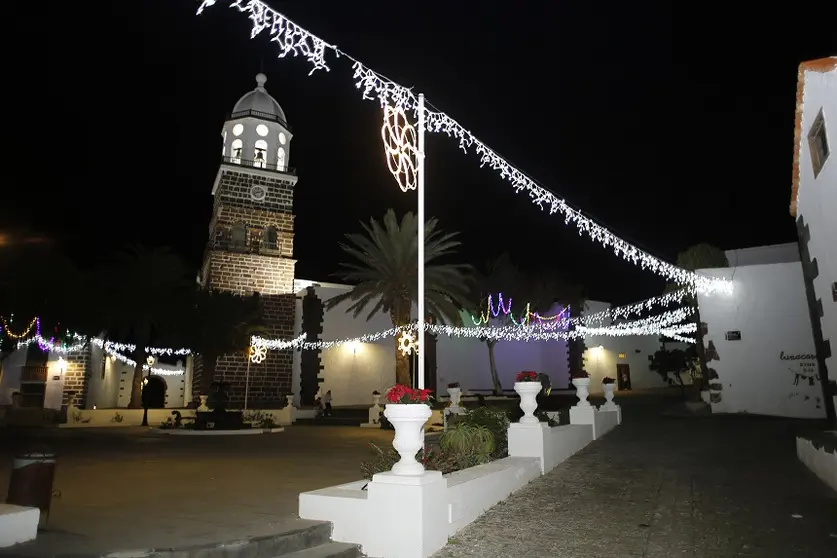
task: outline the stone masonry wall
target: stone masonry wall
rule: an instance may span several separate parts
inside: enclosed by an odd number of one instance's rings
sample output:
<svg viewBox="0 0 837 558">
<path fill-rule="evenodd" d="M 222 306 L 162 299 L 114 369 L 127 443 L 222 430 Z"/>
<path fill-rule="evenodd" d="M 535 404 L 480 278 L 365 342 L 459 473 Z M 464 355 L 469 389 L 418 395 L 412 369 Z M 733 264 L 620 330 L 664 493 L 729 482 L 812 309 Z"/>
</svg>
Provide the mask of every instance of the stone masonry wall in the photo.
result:
<svg viewBox="0 0 837 558">
<path fill-rule="evenodd" d="M 88 347 L 78 351 L 66 354 L 67 368 L 64 378 L 62 405 L 70 405 L 84 409 L 87 399 L 90 375 L 91 357 L 90 348 Z"/>
<path fill-rule="evenodd" d="M 293 293 L 295 262 L 292 258 L 294 217 L 292 211 L 294 177 L 283 173 L 272 173 L 251 169 L 239 170 L 224 165 L 218 180 L 203 273 L 204 287 L 248 295 L 259 292 L 262 303 L 262 316 L 269 337 L 289 339 L 294 336 L 295 297 Z M 283 405 L 284 395 L 292 391 L 292 351 L 283 351 L 269 351 L 265 362 L 249 365 L 248 383 L 248 358 L 243 354 L 228 354 L 218 358 L 213 379 L 229 382 L 232 408 L 243 406 L 246 391 L 249 408 Z M 197 395 L 205 366 L 195 358 L 193 385 Z M 253 186 L 263 186 L 268 193 L 263 201 L 254 201 L 250 193 Z M 245 233 L 244 243 L 233 244 L 232 230 L 243 225 Z M 276 230 L 276 245 L 265 242 L 265 233 L 269 226 Z"/>
<path fill-rule="evenodd" d="M 242 294 L 250 294 L 257 292 L 264 296 L 292 293 L 294 276 L 295 260 L 284 258 L 245 253 L 238 253 L 227 251 L 213 250 L 208 254 L 209 262 L 207 287 Z"/>
</svg>

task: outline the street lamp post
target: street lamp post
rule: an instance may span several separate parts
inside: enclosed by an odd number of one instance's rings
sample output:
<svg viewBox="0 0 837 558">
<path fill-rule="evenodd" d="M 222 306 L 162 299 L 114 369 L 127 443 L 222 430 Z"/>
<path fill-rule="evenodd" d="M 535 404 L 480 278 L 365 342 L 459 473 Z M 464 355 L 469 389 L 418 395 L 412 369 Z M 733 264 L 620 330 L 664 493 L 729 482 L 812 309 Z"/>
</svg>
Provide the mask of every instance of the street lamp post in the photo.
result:
<svg viewBox="0 0 837 558">
<path fill-rule="evenodd" d="M 141 426 L 148 426 L 148 397 L 143 388 L 147 387 L 152 370 L 153 365 L 155 362 L 155 358 L 151 355 L 147 355 L 146 361 L 148 368 L 148 373 L 143 381 L 142 388 L 143 392 L 141 398 L 143 409 L 143 416 Z"/>
</svg>

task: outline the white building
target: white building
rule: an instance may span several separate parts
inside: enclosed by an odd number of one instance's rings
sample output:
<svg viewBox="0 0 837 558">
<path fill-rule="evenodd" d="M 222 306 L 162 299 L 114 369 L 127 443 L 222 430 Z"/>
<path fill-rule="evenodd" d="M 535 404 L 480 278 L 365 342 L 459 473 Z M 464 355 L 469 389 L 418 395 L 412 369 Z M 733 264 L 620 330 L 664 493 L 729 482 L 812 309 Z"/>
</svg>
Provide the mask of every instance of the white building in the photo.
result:
<svg viewBox="0 0 837 558">
<path fill-rule="evenodd" d="M 59 410 L 64 405 L 72 405 L 81 408 L 126 408 L 130 400 L 134 366 L 105 354 L 101 346 L 92 342 L 77 350 L 69 352 L 41 351 L 36 343 L 17 349 L 0 362 L 0 405 L 35 407 Z M 151 389 L 155 395 L 152 406 L 162 408 L 183 408 L 191 399 L 192 357 L 181 356 L 167 360 L 171 362 L 155 362 L 150 372 L 143 372 L 148 379 L 145 389 Z"/>
<path fill-rule="evenodd" d="M 701 318 L 704 324 L 704 343 L 707 350 L 707 365 L 710 371 L 711 404 L 713 412 L 748 413 L 803 418 L 825 418 L 826 408 L 816 363 L 814 339 L 806 299 L 803 269 L 796 243 L 778 245 L 726 251 L 730 267 L 700 270 L 703 275 L 727 279 L 734 287 L 730 294 L 698 295 Z"/>
<path fill-rule="evenodd" d="M 301 386 L 302 393 L 331 390 L 336 406 L 369 404 L 372 391 L 383 392 L 395 382 L 395 338 L 389 337 L 366 343 L 349 343 L 321 351 L 297 351 L 294 356 L 293 386 Z M 351 289 L 345 285 L 296 280 L 297 295 L 296 334 L 306 333 L 308 340 L 330 341 L 357 337 L 363 334 L 384 331 L 392 327 L 389 316 L 380 312 L 367 321 L 365 312 L 357 318 L 346 312 L 351 303 L 345 302 L 329 310 L 324 309 L 324 302 Z M 436 340 L 428 335 L 426 386 L 443 395 L 449 383 L 458 382 L 466 392 L 488 394 L 492 391 L 488 347 L 480 339 L 439 336 Z M 649 357 L 661 346 L 656 335 L 644 336 L 614 337 L 605 336 L 586 339 L 585 368 L 592 378 L 591 391 L 597 392 L 604 376 L 616 378 L 621 372 L 628 375 L 632 389 L 667 386 L 667 382 L 649 368 Z M 504 341 L 495 344 L 494 355 L 499 378 L 504 389 L 511 391 L 517 372 L 528 370 L 549 374 L 553 390 L 569 389 L 569 362 L 568 343 L 563 340 L 537 341 Z M 608 303 L 588 301 L 582 314 L 589 315 L 610 308 Z M 462 323 L 474 326 L 470 315 L 464 314 Z M 555 306 L 549 314 L 558 314 L 562 309 Z M 610 325 L 610 319 L 600 325 Z"/>
<path fill-rule="evenodd" d="M 820 376 L 831 381 L 828 400 L 837 395 L 834 382 L 837 378 L 837 357 L 833 345 L 837 343 L 837 162 L 832 152 L 837 140 L 837 56 L 805 62 L 799 65 L 794 142 L 793 176 L 790 212 L 797 222 L 808 305 Z M 833 406 L 829 405 L 829 418 L 835 419 Z"/>
</svg>

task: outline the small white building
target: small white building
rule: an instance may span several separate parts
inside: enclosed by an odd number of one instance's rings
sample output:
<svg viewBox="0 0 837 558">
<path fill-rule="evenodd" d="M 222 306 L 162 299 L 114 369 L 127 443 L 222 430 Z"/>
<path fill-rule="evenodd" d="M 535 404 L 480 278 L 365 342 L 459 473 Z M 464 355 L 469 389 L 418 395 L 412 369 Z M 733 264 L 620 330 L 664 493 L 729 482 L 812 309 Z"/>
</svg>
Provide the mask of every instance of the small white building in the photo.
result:
<svg viewBox="0 0 837 558">
<path fill-rule="evenodd" d="M 837 342 L 837 163 L 833 152 L 837 139 L 837 56 L 802 62 L 799 67 L 795 124 L 792 189 L 790 213 L 796 219 L 807 298 L 820 377 L 831 381 L 827 399 L 837 398 L 837 351 L 834 346 Z M 835 421 L 834 407 L 828 404 L 828 416 Z"/>
<path fill-rule="evenodd" d="M 134 366 L 112 356 L 107 355 L 99 344 L 92 342 L 79 349 L 68 352 L 42 351 L 36 342 L 15 350 L 0 362 L 0 405 L 32 407 L 58 410 L 68 405 L 86 409 L 126 408 L 130 400 Z M 172 359 L 168 362 L 156 362 L 149 371 L 143 372 L 147 379 L 146 388 L 154 391 L 153 407 L 168 408 L 182 408 L 192 400 L 191 387 L 192 357 L 180 356 Z"/>
<path fill-rule="evenodd" d="M 726 279 L 732 283 L 732 293 L 726 294 L 698 295 L 708 366 L 710 370 L 711 405 L 713 412 L 730 413 L 747 413 L 802 418 L 825 418 L 825 403 L 816 362 L 814 342 L 806 298 L 802 267 L 796 243 L 778 245 L 726 251 L 730 267 L 700 270 L 703 275 Z"/>
<path fill-rule="evenodd" d="M 372 391 L 383 392 L 395 382 L 395 337 L 386 337 L 365 343 L 348 343 L 319 351 L 297 351 L 294 355 L 293 385 L 301 387 L 302 393 L 316 393 L 317 389 L 331 390 L 335 406 L 368 405 Z M 297 294 L 296 335 L 306 333 L 308 340 L 332 341 L 358 337 L 365 332 L 372 333 L 390 329 L 392 325 L 388 315 L 379 313 L 366 320 L 366 312 L 355 318 L 346 311 L 351 303 L 345 302 L 329 310 L 324 309 L 325 301 L 350 290 L 351 286 L 300 280 L 295 280 Z M 649 357 L 661 346 L 656 335 L 643 336 L 613 337 L 605 336 L 586 339 L 585 368 L 592 377 L 591 392 L 600 391 L 601 379 L 606 376 L 617 378 L 619 374 L 626 374 L 630 381 L 621 388 L 639 389 L 669 385 L 659 375 L 649 370 Z M 444 396 L 447 384 L 458 382 L 466 392 L 488 394 L 492 391 L 488 348 L 485 343 L 475 338 L 439 336 L 428 336 L 426 386 Z M 549 375 L 553 390 L 570 388 L 568 343 L 564 340 L 534 341 L 503 341 L 495 345 L 494 354 L 498 375 L 504 390 L 511 390 L 517 373 L 525 369 Z M 608 303 L 587 301 L 582 315 L 589 315 L 610 308 Z M 469 314 L 463 314 L 463 325 L 475 327 Z M 556 306 L 547 315 L 559 314 L 563 308 Z M 601 325 L 610 325 L 610 320 L 604 320 Z"/>
<path fill-rule="evenodd" d="M 617 390 L 632 390 L 664 387 L 670 384 L 659 373 L 650 369 L 650 358 L 663 347 L 658 335 L 631 335 L 622 337 L 606 336 L 591 336 L 584 339 L 585 350 L 584 355 L 585 369 L 591 377 L 591 392 L 601 391 L 599 387 L 603 378 L 608 377 L 616 380 Z M 589 316 L 610 309 L 611 304 L 597 301 L 586 301 L 582 316 Z M 673 342 L 666 342 L 666 349 L 684 348 L 685 344 Z M 612 325 L 613 320 L 608 318 L 598 323 L 597 326 L 604 327 Z"/>
</svg>

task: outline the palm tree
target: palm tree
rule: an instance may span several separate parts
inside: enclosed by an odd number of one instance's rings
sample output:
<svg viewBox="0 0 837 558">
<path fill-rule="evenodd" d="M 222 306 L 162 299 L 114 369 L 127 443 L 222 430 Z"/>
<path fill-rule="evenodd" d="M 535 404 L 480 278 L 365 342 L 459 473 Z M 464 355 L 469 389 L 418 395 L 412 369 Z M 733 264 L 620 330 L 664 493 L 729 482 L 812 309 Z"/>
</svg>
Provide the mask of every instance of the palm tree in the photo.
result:
<svg viewBox="0 0 837 558">
<path fill-rule="evenodd" d="M 692 271 L 703 269 L 728 267 L 729 263 L 724 252 L 716 247 L 706 243 L 702 243 L 693 246 L 678 254 L 676 264 L 680 267 Z M 709 376 L 703 339 L 703 331 L 697 297 L 690 295 L 683 299 L 686 304 L 691 305 L 694 309 L 694 320 L 697 326 L 695 337 L 698 362 L 700 367 L 700 382 L 695 382 L 696 390 L 692 395 L 698 401 L 700 396 L 700 390 L 708 388 Z M 669 284 L 664 291 L 668 292 L 675 291 L 682 288 L 682 286 Z"/>
<path fill-rule="evenodd" d="M 193 309 L 189 320 L 187 337 L 193 350 L 201 355 L 202 369 L 200 391 L 208 394 L 214 378 L 217 359 L 225 354 L 240 352 L 248 349 L 252 335 L 266 333 L 261 321 L 260 300 L 258 296 L 247 297 L 225 291 L 201 290 L 196 291 Z"/>
<path fill-rule="evenodd" d="M 514 264 L 508 254 L 505 253 L 485 266 L 484 272 L 475 274 L 469 308 L 474 317 L 485 325 L 490 321 L 499 326 L 511 325 L 512 315 L 519 321 L 528 317 L 520 314 L 524 312 L 546 312 L 557 302 L 567 305 L 577 303 L 582 299 L 580 290 L 568 283 L 554 279 L 532 278 L 524 276 Z M 503 390 L 499 377 L 494 350 L 500 339 L 494 338 L 481 338 L 488 348 L 489 358 L 489 366 L 494 394 L 501 395 Z M 504 305 L 517 300 L 508 316 L 501 310 L 499 315 L 494 318 L 492 310 L 487 307 L 488 296 L 492 296 L 492 304 L 496 307 L 500 302 L 498 297 L 501 292 L 505 295 Z"/>
<path fill-rule="evenodd" d="M 354 302 L 347 310 L 357 317 L 368 308 L 367 321 L 378 312 L 388 312 L 394 327 L 410 324 L 412 304 L 417 301 L 418 222 L 414 214 L 409 212 L 399 221 L 391 208 L 380 223 L 373 218 L 367 224 L 361 223 L 365 233 L 346 234 L 346 242 L 340 244 L 341 249 L 356 262 L 340 264 L 346 269 L 338 274 L 343 280 L 356 284 L 351 291 L 325 301 L 327 309 L 347 300 Z M 460 310 L 468 301 L 467 275 L 470 269 L 467 265 L 435 263 L 442 257 L 454 254 L 461 243 L 455 239 L 458 233 L 445 233 L 438 228 L 438 219 L 432 218 L 425 222 L 425 303 L 428 313 L 444 323 L 461 324 Z M 398 339 L 395 338 L 396 382 L 410 386 L 409 357 L 398 350 Z"/>
<path fill-rule="evenodd" d="M 142 401 L 143 366 L 146 360 L 145 347 L 153 342 L 163 340 L 167 330 L 171 331 L 184 312 L 188 312 L 189 293 L 195 284 L 188 279 L 188 268 L 181 258 L 166 248 L 147 248 L 140 245 L 133 245 L 116 254 L 112 262 L 96 272 L 95 279 L 98 283 L 99 299 L 102 303 L 100 322 L 111 337 L 132 341 L 136 346 L 131 358 L 136 362 L 131 388 L 130 408 L 141 408 Z"/>
<path fill-rule="evenodd" d="M 487 309 L 488 297 L 492 296 L 493 304 L 499 304 L 498 296 L 504 292 L 506 296 L 504 303 L 508 303 L 510 296 L 515 299 L 521 294 L 522 276 L 511 260 L 509 254 L 505 253 L 495 260 L 488 262 L 482 271 L 478 271 L 474 273 L 472 284 L 473 288 L 471 293 L 468 308 L 473 316 L 481 322 L 479 325 L 487 325 L 487 321 L 492 318 L 491 309 Z M 487 346 L 489 358 L 489 367 L 494 395 L 502 395 L 502 387 L 496 365 L 494 349 L 499 340 L 495 338 L 480 338 Z M 509 317 L 501 313 L 494 321 L 507 321 Z"/>
</svg>

